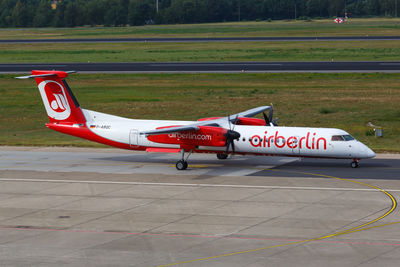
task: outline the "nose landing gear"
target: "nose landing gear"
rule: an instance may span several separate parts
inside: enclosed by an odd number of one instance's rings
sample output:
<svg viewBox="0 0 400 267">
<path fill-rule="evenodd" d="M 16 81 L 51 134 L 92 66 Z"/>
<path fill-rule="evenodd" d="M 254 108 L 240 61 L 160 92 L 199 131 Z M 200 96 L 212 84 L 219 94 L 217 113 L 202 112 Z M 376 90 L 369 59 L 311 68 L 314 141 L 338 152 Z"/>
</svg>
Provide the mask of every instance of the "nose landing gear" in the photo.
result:
<svg viewBox="0 0 400 267">
<path fill-rule="evenodd" d="M 351 161 L 351 167 L 354 168 L 358 168 L 359 166 L 359 161 L 356 157 L 355 160 L 354 158 L 352 163 Z"/>
</svg>

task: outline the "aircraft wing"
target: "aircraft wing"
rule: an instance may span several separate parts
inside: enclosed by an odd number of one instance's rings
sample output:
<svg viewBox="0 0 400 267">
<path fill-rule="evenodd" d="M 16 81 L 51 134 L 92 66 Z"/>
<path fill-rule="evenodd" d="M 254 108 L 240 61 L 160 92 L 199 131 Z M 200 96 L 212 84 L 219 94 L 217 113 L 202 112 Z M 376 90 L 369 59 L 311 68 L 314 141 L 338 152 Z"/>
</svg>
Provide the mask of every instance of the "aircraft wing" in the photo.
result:
<svg viewBox="0 0 400 267">
<path fill-rule="evenodd" d="M 174 133 L 186 131 L 193 131 L 200 130 L 198 129 L 200 128 L 195 125 L 188 125 L 186 126 L 181 126 L 165 128 L 153 130 L 148 131 L 140 132 L 140 134 L 151 135 L 165 134 L 170 133 Z"/>
<path fill-rule="evenodd" d="M 235 123 L 238 117 L 252 117 L 267 110 L 271 109 L 271 106 L 262 106 L 255 108 L 249 110 L 225 117 L 212 120 L 195 122 L 195 123 L 188 125 L 172 127 L 157 129 L 148 131 L 140 132 L 140 134 L 149 135 L 156 135 L 161 134 L 174 133 L 186 131 L 196 131 L 200 129 L 198 126 L 212 126 L 230 129 L 230 123 Z"/>
</svg>

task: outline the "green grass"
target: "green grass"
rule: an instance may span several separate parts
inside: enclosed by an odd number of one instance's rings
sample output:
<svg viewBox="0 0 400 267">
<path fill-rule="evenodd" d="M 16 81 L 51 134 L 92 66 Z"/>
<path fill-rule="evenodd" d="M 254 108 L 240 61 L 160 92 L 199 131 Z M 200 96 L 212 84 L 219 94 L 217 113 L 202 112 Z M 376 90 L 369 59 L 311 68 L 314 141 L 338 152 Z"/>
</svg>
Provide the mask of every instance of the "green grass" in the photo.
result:
<svg viewBox="0 0 400 267">
<path fill-rule="evenodd" d="M 324 41 L 312 42 L 229 42 L 217 43 L 213 42 L 195 43 L 112 43 L 55 44 L 0 44 L 0 63 L 32 63 L 89 62 L 189 62 L 242 61 L 357 61 L 375 60 L 388 61 L 400 60 L 400 41 L 359 41 L 337 42 Z"/>
<path fill-rule="evenodd" d="M 376 60 L 389 61 L 400 60 L 400 41 L 313 41 L 309 42 L 223 42 L 179 43 L 106 43 L 14 44 L 0 44 L 0 63 L 47 63 L 70 62 L 186 62 L 241 61 L 358 61 Z M 299 21 L 243 22 L 173 25 L 158 25 L 134 27 L 117 27 L 109 28 L 99 27 L 16 29 L 0 29 L 0 39 L 49 38 L 96 38 L 141 37 L 145 38 L 156 37 L 206 37 L 259 36 L 337 36 L 400 35 L 400 19 L 375 18 L 377 19 L 352 19 L 347 23 L 340 25 L 335 24 L 332 20 L 315 20 L 311 22 Z"/>
<path fill-rule="evenodd" d="M 264 21 L 258 22 L 239 22 L 217 23 L 192 24 L 176 25 L 156 25 L 132 27 L 90 27 L 68 28 L 36 28 L 14 29 L 0 29 L 0 39 L 29 39 L 52 38 L 111 38 L 134 37 L 140 38 L 163 37 L 205 37 L 260 36 L 352 36 L 379 35 L 400 35 L 400 19 L 391 18 L 373 18 L 371 19 L 350 19 L 347 23 L 338 25 L 334 23 L 332 19 L 305 21 L 276 21 L 268 22 Z"/>
<path fill-rule="evenodd" d="M 279 118 L 280 125 L 293 126 L 335 127 L 346 130 L 375 150 L 380 151 L 400 152 L 400 74 L 369 73 L 365 74 L 304 74 L 299 73 L 285 74 L 243 74 L 79 74 L 71 75 L 67 80 L 83 108 L 133 118 L 195 120 L 202 117 L 215 116 L 224 116 L 262 105 L 274 104 L 275 116 Z M 12 75 L 0 75 L 0 145 L 51 145 L 98 146 L 93 143 L 48 130 L 43 126 L 48 120 L 36 86 L 33 80 L 15 80 Z M 384 128 L 384 138 L 376 138 L 368 133 L 371 129 L 366 125 L 369 121 Z"/>
</svg>

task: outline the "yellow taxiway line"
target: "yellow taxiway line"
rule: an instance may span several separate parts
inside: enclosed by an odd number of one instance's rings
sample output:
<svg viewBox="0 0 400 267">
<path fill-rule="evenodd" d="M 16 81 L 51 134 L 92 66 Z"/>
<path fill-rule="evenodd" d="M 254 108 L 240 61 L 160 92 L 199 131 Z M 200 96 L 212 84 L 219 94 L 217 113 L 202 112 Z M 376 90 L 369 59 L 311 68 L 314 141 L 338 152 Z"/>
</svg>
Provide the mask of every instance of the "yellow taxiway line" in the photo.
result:
<svg viewBox="0 0 400 267">
<path fill-rule="evenodd" d="M 201 258 L 184 261 L 162 265 L 158 265 L 157 267 L 175 266 L 183 264 L 196 262 L 209 260 L 242 254 L 256 252 L 273 248 L 299 244 L 309 242 L 325 239 L 348 234 L 372 229 L 391 225 L 400 223 L 400 221 L 383 224 L 374 226 L 366 227 L 372 224 L 381 220 L 391 214 L 395 210 L 397 206 L 397 202 L 395 198 L 387 191 L 376 186 L 361 182 L 350 179 L 320 174 L 309 173 L 305 172 L 289 171 L 284 172 L 291 172 L 295 173 L 327 178 L 350 182 L 368 187 L 374 189 L 383 193 L 391 200 L 392 204 L 390 209 L 386 213 L 379 217 L 369 221 L 361 225 L 338 232 L 331 234 L 315 238 L 304 240 L 275 245 L 242 251 L 240 251 Z M 265 169 L 271 171 L 280 171 L 278 170 Z"/>
</svg>

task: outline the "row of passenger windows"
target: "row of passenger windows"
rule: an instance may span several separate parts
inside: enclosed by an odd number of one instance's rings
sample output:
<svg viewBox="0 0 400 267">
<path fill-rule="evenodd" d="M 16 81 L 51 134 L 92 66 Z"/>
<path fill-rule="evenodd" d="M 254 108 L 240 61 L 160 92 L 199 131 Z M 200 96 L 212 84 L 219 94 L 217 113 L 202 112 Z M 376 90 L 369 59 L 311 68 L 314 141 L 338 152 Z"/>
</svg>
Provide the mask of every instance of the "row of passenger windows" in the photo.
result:
<svg viewBox="0 0 400 267">
<path fill-rule="evenodd" d="M 283 143 L 285 143 L 286 140 L 284 138 L 280 138 L 276 140 L 278 141 L 277 142 L 278 144 L 282 142 Z M 255 143 L 259 142 L 259 138 L 254 138 L 253 140 Z M 272 143 L 274 143 L 274 138 L 273 138 L 269 141 Z M 293 143 L 297 143 L 297 139 L 293 139 Z M 242 141 L 245 142 L 246 140 L 246 138 L 242 138 Z M 248 141 L 251 142 L 252 140 L 253 139 L 249 138 Z"/>
<path fill-rule="evenodd" d="M 333 135 L 331 141 L 348 141 L 355 140 L 355 138 L 350 135 Z M 284 143 L 286 139 L 280 138 L 277 141 L 277 143 L 281 143 L 280 142 Z M 258 142 L 259 141 L 258 138 L 254 138 L 254 142 Z M 243 137 L 242 140 L 244 143 L 246 140 L 246 138 Z M 297 143 L 297 139 L 295 139 L 294 138 L 293 143 Z M 270 139 L 272 140 L 270 142 L 274 143 L 274 139 Z M 247 139 L 251 142 L 251 138 Z"/>
</svg>

